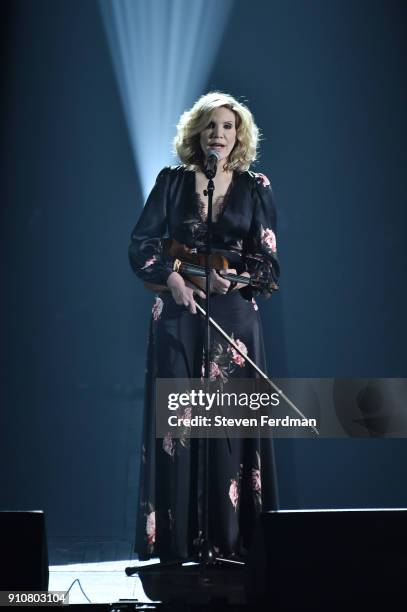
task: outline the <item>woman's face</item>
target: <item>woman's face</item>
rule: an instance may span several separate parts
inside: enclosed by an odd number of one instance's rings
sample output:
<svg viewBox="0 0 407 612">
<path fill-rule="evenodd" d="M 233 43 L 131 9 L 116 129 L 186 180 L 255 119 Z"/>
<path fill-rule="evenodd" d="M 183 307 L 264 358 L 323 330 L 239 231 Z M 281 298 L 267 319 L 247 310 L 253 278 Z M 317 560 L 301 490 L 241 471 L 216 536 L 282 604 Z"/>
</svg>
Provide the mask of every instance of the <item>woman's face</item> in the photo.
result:
<svg viewBox="0 0 407 612">
<path fill-rule="evenodd" d="M 208 125 L 200 134 L 200 145 L 206 157 L 209 150 L 214 150 L 218 152 L 221 160 L 226 160 L 229 156 L 236 142 L 236 117 L 233 111 L 225 107 L 218 107 L 212 113 Z"/>
</svg>

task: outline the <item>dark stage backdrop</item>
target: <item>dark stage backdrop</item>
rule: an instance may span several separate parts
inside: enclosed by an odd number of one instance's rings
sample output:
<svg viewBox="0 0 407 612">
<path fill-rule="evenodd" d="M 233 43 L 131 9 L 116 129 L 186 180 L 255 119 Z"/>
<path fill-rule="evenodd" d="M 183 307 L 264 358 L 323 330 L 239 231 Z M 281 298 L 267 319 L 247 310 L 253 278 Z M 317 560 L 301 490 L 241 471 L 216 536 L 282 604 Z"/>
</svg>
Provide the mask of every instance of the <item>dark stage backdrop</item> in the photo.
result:
<svg viewBox="0 0 407 612">
<path fill-rule="evenodd" d="M 2 401 L 0 509 L 45 509 L 49 537 L 130 542 L 136 505 L 145 347 L 152 298 L 131 273 L 126 255 L 130 231 L 142 208 L 142 200 L 99 10 L 96 1 L 19 0 L 2 4 L 1 163 L 2 294 Z M 261 305 L 272 374 L 281 376 L 406 377 L 406 152 L 406 3 L 394 1 L 236 1 L 207 89 L 217 88 L 246 98 L 265 136 L 258 168 L 272 178 L 279 212 L 279 244 L 283 274 L 280 293 Z M 407 446 L 403 440 L 276 441 L 281 507 L 407 506 L 406 477 Z"/>
</svg>

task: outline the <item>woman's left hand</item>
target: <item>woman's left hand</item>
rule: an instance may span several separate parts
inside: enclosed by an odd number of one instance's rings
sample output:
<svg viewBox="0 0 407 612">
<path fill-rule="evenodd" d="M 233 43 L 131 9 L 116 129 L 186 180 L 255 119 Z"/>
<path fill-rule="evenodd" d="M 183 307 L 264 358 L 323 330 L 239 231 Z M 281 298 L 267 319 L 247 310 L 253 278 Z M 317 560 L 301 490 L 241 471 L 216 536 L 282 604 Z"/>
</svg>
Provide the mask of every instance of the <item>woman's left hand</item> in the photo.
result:
<svg viewBox="0 0 407 612">
<path fill-rule="evenodd" d="M 212 269 L 210 277 L 211 287 L 211 291 L 218 294 L 225 295 L 228 291 L 231 282 L 227 280 L 218 274 L 216 270 Z M 232 269 L 225 270 L 226 273 L 236 274 L 236 270 Z"/>
</svg>

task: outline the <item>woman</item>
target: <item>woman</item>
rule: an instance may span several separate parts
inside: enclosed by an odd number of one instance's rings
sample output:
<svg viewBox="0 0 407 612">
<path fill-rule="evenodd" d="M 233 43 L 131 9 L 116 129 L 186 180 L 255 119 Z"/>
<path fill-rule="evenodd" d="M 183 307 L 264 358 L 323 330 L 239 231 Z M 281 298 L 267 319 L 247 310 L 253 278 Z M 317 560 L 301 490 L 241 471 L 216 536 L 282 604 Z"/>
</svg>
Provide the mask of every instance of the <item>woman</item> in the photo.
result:
<svg viewBox="0 0 407 612">
<path fill-rule="evenodd" d="M 219 92 L 213 92 L 203 96 L 181 116 L 173 146 L 183 165 L 165 168 L 160 172 L 140 218 L 132 233 L 129 255 L 132 268 L 143 281 L 168 287 L 157 297 L 153 307 L 147 361 L 145 411 L 139 506 L 135 547 L 141 560 L 153 556 L 184 559 L 193 556 L 204 527 L 202 520 L 202 503 L 201 442 L 187 437 L 175 440 L 170 435 L 156 441 L 154 433 L 154 382 L 156 378 L 200 378 L 203 368 L 203 320 L 196 312 L 196 300 L 204 299 L 204 293 L 172 269 L 173 262 L 166 249 L 166 239 L 176 240 L 195 252 L 204 252 L 206 244 L 207 180 L 203 172 L 209 150 L 216 150 L 219 156 L 214 184 L 212 250 L 227 255 L 231 271 L 248 276 L 259 270 L 268 278 L 275 280 L 279 272 L 276 250 L 275 231 L 276 218 L 270 183 L 264 175 L 247 171 L 256 158 L 259 131 L 248 108 L 230 96 Z M 272 509 L 276 503 L 272 440 L 236 439 L 210 439 L 209 444 L 209 539 L 218 555 L 230 557 L 243 555 L 249 546 L 256 517 L 261 510 Z M 260 366 L 265 369 L 265 356 L 258 308 L 247 285 L 230 282 L 211 269 L 211 315 Z M 210 377 L 226 384 L 231 377 L 249 378 L 255 375 L 243 357 L 216 333 L 212 332 Z"/>
</svg>

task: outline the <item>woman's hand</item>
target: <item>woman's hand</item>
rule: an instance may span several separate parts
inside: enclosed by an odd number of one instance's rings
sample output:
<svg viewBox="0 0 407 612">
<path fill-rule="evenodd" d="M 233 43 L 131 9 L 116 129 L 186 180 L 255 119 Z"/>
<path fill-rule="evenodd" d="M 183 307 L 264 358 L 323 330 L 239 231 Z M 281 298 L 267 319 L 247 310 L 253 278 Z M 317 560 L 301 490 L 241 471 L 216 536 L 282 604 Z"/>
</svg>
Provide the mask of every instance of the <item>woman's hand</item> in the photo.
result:
<svg viewBox="0 0 407 612">
<path fill-rule="evenodd" d="M 204 298 L 205 296 L 204 292 L 197 288 L 187 286 L 182 276 L 176 272 L 172 272 L 167 279 L 167 285 L 171 292 L 174 301 L 179 305 L 183 305 L 188 309 L 191 314 L 196 314 L 196 307 L 194 297 L 195 292 L 199 297 Z"/>
<path fill-rule="evenodd" d="M 227 293 L 230 285 L 230 281 L 222 277 L 216 270 L 212 269 L 211 271 L 210 280 L 211 292 L 223 295 Z M 223 271 L 231 274 L 236 274 L 236 269 L 227 269 Z"/>
<path fill-rule="evenodd" d="M 247 287 L 247 285 L 243 283 L 238 283 L 235 289 L 237 290 L 243 288 Z M 243 272 L 239 275 L 242 276 L 244 276 L 250 278 L 250 276 L 249 272 Z"/>
</svg>

